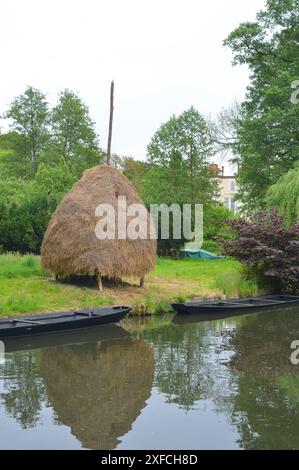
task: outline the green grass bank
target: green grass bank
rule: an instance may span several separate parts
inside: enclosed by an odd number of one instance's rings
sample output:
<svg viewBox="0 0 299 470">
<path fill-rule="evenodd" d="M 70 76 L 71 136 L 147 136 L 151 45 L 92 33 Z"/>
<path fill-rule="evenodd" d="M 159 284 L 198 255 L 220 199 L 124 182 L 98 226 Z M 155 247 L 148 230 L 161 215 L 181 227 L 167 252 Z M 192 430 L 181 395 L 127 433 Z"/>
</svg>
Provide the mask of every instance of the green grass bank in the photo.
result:
<svg viewBox="0 0 299 470">
<path fill-rule="evenodd" d="M 56 282 L 51 274 L 43 271 L 40 265 L 39 257 L 33 255 L 1 254 L 0 259 L 0 316 L 7 316 L 28 313 L 66 310 L 91 306 L 101 306 L 115 304 L 129 304 L 133 306 L 133 313 L 140 314 L 155 314 L 171 311 L 170 305 L 172 301 L 184 301 L 189 298 L 200 297 L 207 298 L 211 297 L 220 298 L 224 295 L 228 297 L 240 297 L 257 294 L 258 290 L 254 281 L 244 279 L 242 268 L 239 262 L 228 259 L 208 261 L 200 260 L 184 260 L 158 259 L 155 271 L 146 276 L 145 289 L 138 288 L 137 279 L 126 279 L 122 284 L 117 286 L 113 283 L 105 283 L 103 292 L 99 292 L 92 280 L 84 283 Z"/>
</svg>

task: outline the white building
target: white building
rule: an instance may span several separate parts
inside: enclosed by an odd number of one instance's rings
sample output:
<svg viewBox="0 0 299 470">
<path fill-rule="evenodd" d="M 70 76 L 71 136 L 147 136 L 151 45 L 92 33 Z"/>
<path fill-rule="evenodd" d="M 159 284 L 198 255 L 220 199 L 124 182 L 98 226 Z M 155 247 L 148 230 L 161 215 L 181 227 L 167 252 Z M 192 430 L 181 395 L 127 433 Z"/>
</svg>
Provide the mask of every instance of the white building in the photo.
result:
<svg viewBox="0 0 299 470">
<path fill-rule="evenodd" d="M 236 172 L 233 172 L 233 174 L 225 174 L 225 170 L 223 166 L 220 169 L 217 165 L 213 165 L 213 169 L 217 172 L 217 178 L 219 178 L 219 192 L 217 202 L 221 202 L 225 207 L 235 213 L 239 212 L 240 206 L 240 202 L 236 200 L 236 195 L 238 191 L 236 180 Z"/>
</svg>

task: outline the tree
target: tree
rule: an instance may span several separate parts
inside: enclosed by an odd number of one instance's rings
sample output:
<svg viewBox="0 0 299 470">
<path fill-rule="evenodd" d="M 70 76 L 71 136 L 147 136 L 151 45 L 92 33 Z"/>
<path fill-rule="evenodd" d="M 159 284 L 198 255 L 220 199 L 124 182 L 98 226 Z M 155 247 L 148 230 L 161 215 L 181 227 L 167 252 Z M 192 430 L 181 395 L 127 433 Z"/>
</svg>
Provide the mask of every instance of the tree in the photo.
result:
<svg viewBox="0 0 299 470">
<path fill-rule="evenodd" d="M 139 194 L 142 194 L 142 179 L 145 173 L 147 167 L 146 163 L 142 161 L 136 160 L 132 157 L 124 157 L 122 160 L 122 168 L 123 172 L 131 182 L 137 190 Z"/>
<path fill-rule="evenodd" d="M 148 199 L 153 199 L 157 202 L 174 203 L 205 203 L 211 200 L 216 190 L 217 184 L 210 169 L 210 158 L 213 153 L 213 147 L 210 129 L 206 121 L 195 108 L 193 106 L 178 117 L 172 116 L 169 121 L 162 125 L 154 135 L 148 147 L 148 154 L 147 159 L 150 169 L 145 176 L 145 192 Z"/>
<path fill-rule="evenodd" d="M 35 251 L 35 245 L 31 224 L 31 213 L 24 209 L 30 193 L 29 182 L 23 179 L 10 177 L 10 178 L 0 179 L 0 251 L 20 251 L 24 252 Z"/>
<path fill-rule="evenodd" d="M 250 82 L 245 100 L 242 104 L 242 111 L 237 126 L 237 137 L 233 147 L 241 168 L 239 175 L 240 194 L 244 204 L 251 209 L 263 206 L 265 194 L 269 186 L 276 182 L 279 177 L 290 169 L 298 158 L 299 152 L 299 106 L 294 105 L 291 101 L 291 85 L 299 76 L 299 45 L 298 40 L 299 26 L 299 0 L 267 0 L 265 10 L 258 12 L 255 22 L 241 23 L 229 36 L 223 43 L 230 47 L 234 56 L 234 64 L 246 64 L 251 71 Z"/>
<path fill-rule="evenodd" d="M 276 207 L 280 213 L 284 215 L 288 224 L 299 222 L 299 162 L 297 162 L 294 168 L 290 170 L 279 179 L 274 185 L 270 186 L 266 194 L 266 205 L 270 208 Z"/>
<path fill-rule="evenodd" d="M 87 161 L 89 166 L 91 166 L 99 163 L 100 157 L 100 153 L 97 146 L 97 136 L 94 129 L 94 124 L 90 118 L 88 108 L 76 94 L 69 90 L 64 90 L 60 95 L 58 105 L 52 110 L 51 117 L 52 131 L 53 135 L 52 140 L 53 147 L 51 150 L 57 158 L 63 157 L 67 163 L 85 169 Z"/>
<path fill-rule="evenodd" d="M 193 106 L 179 116 L 173 116 L 156 131 L 149 144 L 146 165 L 141 173 L 141 195 L 146 204 L 180 204 L 192 204 L 191 224 L 194 222 L 194 204 L 212 204 L 218 188 L 218 183 L 214 173 L 211 169 L 211 163 L 210 158 L 213 154 L 213 144 L 211 130 L 207 122 Z M 168 240 L 158 239 L 158 253 L 162 255 L 178 255 L 180 249 L 186 241 L 183 236 L 179 239 L 173 239 L 171 235 Z M 173 221 L 170 217 L 170 235 Z"/>
<path fill-rule="evenodd" d="M 78 179 L 75 171 L 70 168 L 62 157 L 55 166 L 40 164 L 38 171 L 31 185 L 31 194 L 42 195 L 47 199 L 48 218 L 49 220 L 57 206 L 65 195 L 72 187 Z"/>
<path fill-rule="evenodd" d="M 221 155 L 224 160 L 233 150 L 236 143 L 237 135 L 237 131 L 241 116 L 241 105 L 236 100 L 231 106 L 227 108 L 223 108 L 218 114 L 215 121 L 211 121 L 210 124 L 215 151 Z"/>
<path fill-rule="evenodd" d="M 39 162 L 39 158 L 42 152 L 49 140 L 48 117 L 48 104 L 45 95 L 38 90 L 30 86 L 26 90 L 24 94 L 19 96 L 14 99 L 5 115 L 6 118 L 11 119 L 11 128 L 16 134 L 10 134 L 10 145 L 17 155 L 16 160 L 20 160 L 20 156 L 26 173 L 30 175 L 35 174 Z"/>
<path fill-rule="evenodd" d="M 55 166 L 40 164 L 34 179 L 29 181 L 19 178 L 8 178 L 0 180 L 0 251 L 18 251 L 23 253 L 30 252 L 39 253 L 44 234 L 51 217 L 57 206 L 63 197 L 70 189 L 77 179 L 75 172 L 71 170 L 62 158 Z"/>
<path fill-rule="evenodd" d="M 105 159 L 105 153 L 98 148 L 97 136 L 94 129 L 94 124 L 90 118 L 88 109 L 76 94 L 68 90 L 61 92 L 57 106 L 50 112 L 44 95 L 30 86 L 24 94 L 14 99 L 5 117 L 12 120 L 12 131 L 5 134 L 0 134 L 0 170 L 11 176 L 33 178 L 38 168 L 39 163 L 56 164 L 61 157 L 76 170 L 78 177 L 86 169 L 98 164 Z"/>
<path fill-rule="evenodd" d="M 299 277 L 299 225 L 295 224 L 289 227 L 285 227 L 285 218 L 279 215 L 273 210 L 268 212 L 261 212 L 252 220 L 246 220 L 242 219 L 230 221 L 229 224 L 235 232 L 236 236 L 230 240 L 222 240 L 223 248 L 223 254 L 234 257 L 243 263 L 249 276 L 257 279 L 261 286 L 265 286 L 277 292 L 286 292 L 295 293 L 298 291 Z"/>
<path fill-rule="evenodd" d="M 203 233 L 205 244 L 208 244 L 212 247 L 214 244 L 214 249 L 220 249 L 216 241 L 216 237 L 221 237 L 227 239 L 232 238 L 233 234 L 231 230 L 226 223 L 229 220 L 234 220 L 238 217 L 235 214 L 222 205 L 207 204 L 204 208 L 203 217 Z"/>
</svg>

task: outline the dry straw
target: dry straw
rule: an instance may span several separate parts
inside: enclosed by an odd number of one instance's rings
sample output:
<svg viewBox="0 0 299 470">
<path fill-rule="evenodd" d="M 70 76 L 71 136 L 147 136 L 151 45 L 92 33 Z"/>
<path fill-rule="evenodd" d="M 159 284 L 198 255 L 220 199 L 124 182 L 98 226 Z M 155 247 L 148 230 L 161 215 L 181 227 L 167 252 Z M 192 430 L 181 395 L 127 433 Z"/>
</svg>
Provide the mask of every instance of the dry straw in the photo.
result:
<svg viewBox="0 0 299 470">
<path fill-rule="evenodd" d="M 117 211 L 118 196 L 126 196 L 127 204 L 142 203 L 135 189 L 129 181 L 119 170 L 107 165 L 99 165 L 84 172 L 82 177 L 64 198 L 58 206 L 51 220 L 43 240 L 41 251 L 42 266 L 59 276 L 68 276 L 74 274 L 86 274 L 119 278 L 123 276 L 136 276 L 143 278 L 145 274 L 154 268 L 156 255 L 156 241 L 149 238 L 149 232 L 152 221 L 147 212 L 148 238 L 132 240 L 128 239 L 99 240 L 95 233 L 95 228 L 99 219 L 95 214 L 96 207 L 101 204 L 111 204 Z M 116 234 L 117 232 L 117 219 L 116 221 Z"/>
</svg>

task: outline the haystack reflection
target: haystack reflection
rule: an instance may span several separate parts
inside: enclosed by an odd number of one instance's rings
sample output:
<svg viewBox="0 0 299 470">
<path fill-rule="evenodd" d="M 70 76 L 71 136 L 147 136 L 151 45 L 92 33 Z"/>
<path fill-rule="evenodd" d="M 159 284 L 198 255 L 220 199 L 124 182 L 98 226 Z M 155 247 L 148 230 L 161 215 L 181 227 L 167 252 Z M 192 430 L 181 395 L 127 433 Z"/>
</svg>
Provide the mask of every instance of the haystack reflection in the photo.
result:
<svg viewBox="0 0 299 470">
<path fill-rule="evenodd" d="M 114 449 L 123 435 L 127 433 L 145 405 L 151 391 L 154 372 L 154 359 L 152 349 L 146 342 L 129 338 L 122 342 L 100 343 L 93 343 L 42 350 L 40 358 L 40 371 L 43 378 L 48 398 L 57 416 L 58 421 L 70 428 L 72 433 L 81 443 L 84 448 L 95 449 Z"/>
</svg>

